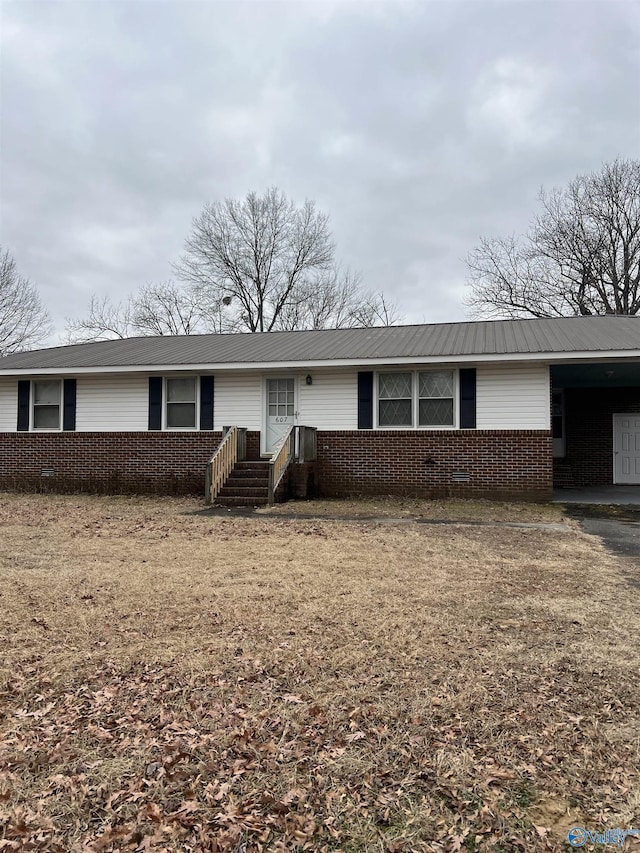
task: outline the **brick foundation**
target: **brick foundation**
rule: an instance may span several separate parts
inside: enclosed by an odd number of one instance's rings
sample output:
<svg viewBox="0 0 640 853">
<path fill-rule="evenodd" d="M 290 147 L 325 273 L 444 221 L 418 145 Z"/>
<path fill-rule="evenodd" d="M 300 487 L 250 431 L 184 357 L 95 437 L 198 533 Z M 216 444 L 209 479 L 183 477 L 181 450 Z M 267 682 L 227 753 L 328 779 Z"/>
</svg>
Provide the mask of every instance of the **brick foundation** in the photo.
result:
<svg viewBox="0 0 640 853">
<path fill-rule="evenodd" d="M 323 496 L 373 495 L 388 494 L 433 498 L 450 497 L 478 497 L 532 499 L 549 499 L 552 492 L 552 444 L 550 431 L 477 431 L 473 430 L 435 431 L 363 431 L 318 432 L 318 489 Z M 469 481 L 455 481 L 452 475 L 469 474 Z"/>
<path fill-rule="evenodd" d="M 640 387 L 628 388 L 567 388 L 564 392 L 565 420 L 565 458 L 554 460 L 554 482 L 556 486 L 574 488 L 604 486 L 613 484 L 613 413 L 640 413 Z"/>
<path fill-rule="evenodd" d="M 286 475 L 286 485 L 282 495 L 282 499 L 309 499 L 317 496 L 317 462 L 305 462 L 303 463 L 296 463 L 290 466 Z"/>
<path fill-rule="evenodd" d="M 327 497 L 360 494 L 388 494 L 429 497 L 455 496 L 533 499 L 547 499 L 552 491 L 551 434 L 545 431 L 459 431 L 353 431 L 319 432 L 317 436 L 318 462 L 292 467 L 287 482 L 287 493 L 298 498 L 316 492 Z M 222 437 L 219 432 L 172 433 L 166 432 L 124 432 L 96 433 L 71 432 L 65 433 L 0 433 L 0 488 L 32 491 L 161 494 L 204 494 L 204 467 Z M 259 458 L 259 432 L 247 434 L 247 458 Z M 469 474 L 469 479 L 456 482 L 451 476 Z"/>
<path fill-rule="evenodd" d="M 0 433 L 0 488 L 30 491 L 157 494 L 204 494 L 204 467 L 221 440 L 221 432 L 69 432 L 65 433 Z M 259 446 L 259 432 L 247 434 L 247 455 L 250 459 Z"/>
</svg>

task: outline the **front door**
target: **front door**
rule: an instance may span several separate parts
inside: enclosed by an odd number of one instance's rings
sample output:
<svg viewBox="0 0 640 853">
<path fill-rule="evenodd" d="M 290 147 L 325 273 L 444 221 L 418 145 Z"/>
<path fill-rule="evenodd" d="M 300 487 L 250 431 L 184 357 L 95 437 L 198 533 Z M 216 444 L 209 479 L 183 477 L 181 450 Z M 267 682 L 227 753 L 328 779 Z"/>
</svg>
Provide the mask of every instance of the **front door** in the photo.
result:
<svg viewBox="0 0 640 853">
<path fill-rule="evenodd" d="M 614 484 L 640 484 L 640 414 L 617 414 L 613 415 L 614 423 Z"/>
<path fill-rule="evenodd" d="M 295 390 L 294 377 L 278 377 L 266 379 L 266 424 L 264 453 L 272 453 L 283 436 L 294 423 L 295 411 Z"/>
</svg>

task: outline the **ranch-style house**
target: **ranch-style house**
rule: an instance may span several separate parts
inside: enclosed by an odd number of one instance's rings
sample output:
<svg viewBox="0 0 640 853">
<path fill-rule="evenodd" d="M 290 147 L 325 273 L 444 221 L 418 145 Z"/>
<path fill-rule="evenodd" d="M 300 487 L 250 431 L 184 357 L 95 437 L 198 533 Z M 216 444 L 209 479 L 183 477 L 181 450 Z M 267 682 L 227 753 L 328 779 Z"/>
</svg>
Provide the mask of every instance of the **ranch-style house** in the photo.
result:
<svg viewBox="0 0 640 853">
<path fill-rule="evenodd" d="M 203 494 L 215 502 L 252 504 L 288 496 L 379 494 L 547 499 L 555 487 L 581 487 L 640 483 L 640 318 L 621 316 L 469 322 L 357 329 L 135 338 L 57 347 L 20 353 L 0 359 L 0 488 L 114 493 Z"/>
</svg>

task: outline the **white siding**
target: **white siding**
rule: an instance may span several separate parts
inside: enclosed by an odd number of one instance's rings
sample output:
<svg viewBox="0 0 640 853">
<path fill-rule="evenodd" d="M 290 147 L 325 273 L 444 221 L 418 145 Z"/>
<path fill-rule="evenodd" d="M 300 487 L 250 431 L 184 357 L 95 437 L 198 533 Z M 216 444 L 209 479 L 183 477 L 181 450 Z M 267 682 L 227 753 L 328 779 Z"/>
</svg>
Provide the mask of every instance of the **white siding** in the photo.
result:
<svg viewBox="0 0 640 853">
<path fill-rule="evenodd" d="M 264 387 L 267 376 L 295 376 L 297 392 L 296 405 L 298 413 L 297 423 L 325 430 L 357 429 L 357 373 L 356 369 L 334 370 L 309 369 L 303 373 L 287 371 L 264 373 L 220 373 L 215 374 L 214 397 L 214 426 L 217 431 L 226 425 L 237 425 L 260 431 L 264 429 Z M 305 379 L 307 374 L 311 375 L 313 384 L 307 385 Z"/>
<path fill-rule="evenodd" d="M 81 376 L 77 378 L 77 393 L 76 426 L 77 431 L 146 431 L 148 427 L 148 377 L 143 375 L 111 375 L 99 377 L 87 377 Z"/>
<path fill-rule="evenodd" d="M 550 396 L 549 369 L 547 365 L 511 365 L 477 367 L 477 429 L 550 429 Z"/>
<path fill-rule="evenodd" d="M 218 372 L 214 378 L 214 430 L 221 430 L 223 426 L 237 425 L 253 431 L 263 429 L 262 422 L 262 377 L 257 373 L 226 373 Z"/>
<path fill-rule="evenodd" d="M 306 385 L 305 381 L 306 373 L 300 376 L 298 408 L 299 414 L 298 423 L 322 430 L 348 430 L 357 429 L 357 370 L 351 369 L 329 371 L 310 368 L 308 373 L 312 378 L 312 385 Z"/>
<path fill-rule="evenodd" d="M 522 365 L 513 364 L 478 366 L 477 371 L 477 429 L 550 429 L 549 369 L 547 365 Z M 77 378 L 77 398 L 76 429 L 80 431 L 146 431 L 148 427 L 148 379 L 146 375 L 81 376 Z M 303 372 L 296 371 L 298 423 L 324 430 L 357 430 L 357 368 L 317 369 L 311 367 Z M 214 429 L 219 430 L 225 425 L 237 425 L 260 431 L 264 429 L 264 402 L 263 387 L 266 373 L 248 372 L 219 372 L 215 375 L 214 398 Z M 17 415 L 17 378 L 1 378 L 0 383 L 0 432 L 15 432 Z M 304 383 L 307 372 L 312 378 L 311 386 Z M 289 371 L 267 375 L 293 375 Z"/>
<path fill-rule="evenodd" d="M 4 378 L 0 380 L 0 432 L 15 432 L 17 429 L 17 379 L 12 379 Z"/>
</svg>

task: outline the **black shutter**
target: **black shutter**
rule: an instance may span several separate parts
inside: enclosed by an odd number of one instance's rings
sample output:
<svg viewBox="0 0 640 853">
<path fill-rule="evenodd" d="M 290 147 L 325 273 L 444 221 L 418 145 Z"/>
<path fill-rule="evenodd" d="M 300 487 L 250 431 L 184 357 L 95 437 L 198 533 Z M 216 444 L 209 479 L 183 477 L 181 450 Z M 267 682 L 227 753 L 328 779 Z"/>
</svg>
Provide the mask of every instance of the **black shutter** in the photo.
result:
<svg viewBox="0 0 640 853">
<path fill-rule="evenodd" d="M 30 407 L 30 380 L 20 380 L 18 383 L 18 397 L 17 428 L 18 431 L 29 431 Z"/>
<path fill-rule="evenodd" d="M 64 379 L 63 390 L 63 431 L 74 431 L 76 427 L 76 378 Z"/>
<path fill-rule="evenodd" d="M 200 376 L 200 430 L 213 430 L 214 418 L 214 376 Z"/>
<path fill-rule="evenodd" d="M 369 371 L 367 372 L 358 372 L 358 429 L 373 429 L 373 372 Z"/>
<path fill-rule="evenodd" d="M 460 383 L 460 428 L 465 429 L 476 429 L 476 368 L 469 369 L 462 369 L 459 371 Z"/>
<path fill-rule="evenodd" d="M 157 377 L 151 376 L 149 379 L 149 413 L 148 430 L 162 430 L 162 409 L 163 381 L 162 377 Z"/>
</svg>

